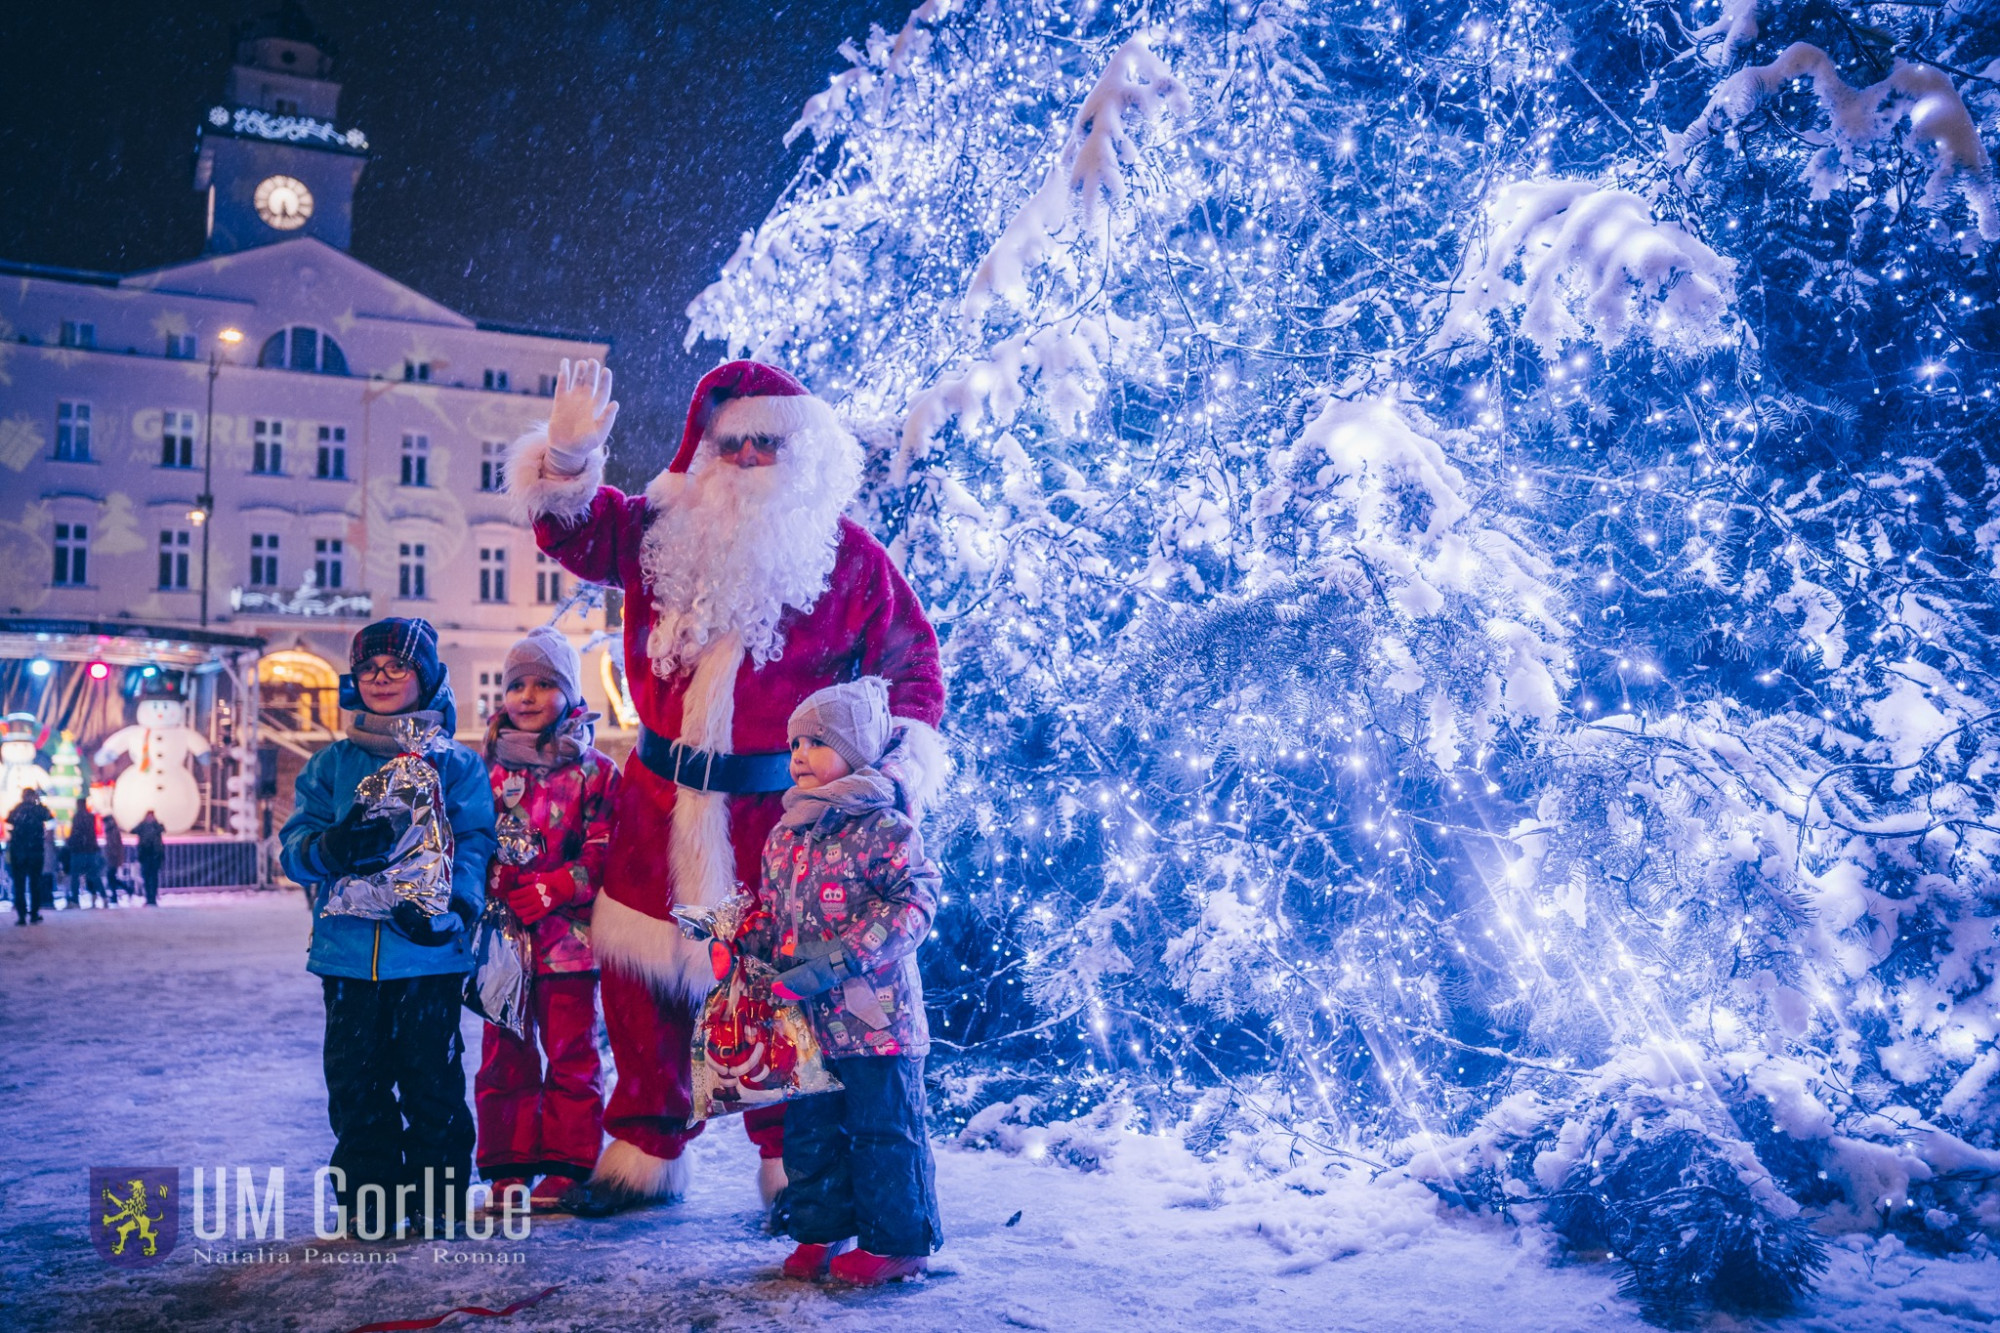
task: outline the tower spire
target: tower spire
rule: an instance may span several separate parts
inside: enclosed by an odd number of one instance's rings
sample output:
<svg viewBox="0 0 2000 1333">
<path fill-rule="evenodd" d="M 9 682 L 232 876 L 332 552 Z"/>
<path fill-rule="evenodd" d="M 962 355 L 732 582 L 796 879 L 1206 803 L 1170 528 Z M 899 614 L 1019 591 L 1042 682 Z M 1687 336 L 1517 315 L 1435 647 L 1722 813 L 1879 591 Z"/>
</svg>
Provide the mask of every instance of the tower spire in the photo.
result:
<svg viewBox="0 0 2000 1333">
<path fill-rule="evenodd" d="M 344 249 L 351 239 L 353 193 L 367 161 L 367 139 L 359 130 L 337 126 L 341 84 L 333 79 L 338 51 L 297 0 L 285 0 L 278 7 L 238 25 L 222 102 L 210 108 L 201 130 L 195 185 L 208 193 L 208 253 L 229 253 L 307 234 Z"/>
</svg>

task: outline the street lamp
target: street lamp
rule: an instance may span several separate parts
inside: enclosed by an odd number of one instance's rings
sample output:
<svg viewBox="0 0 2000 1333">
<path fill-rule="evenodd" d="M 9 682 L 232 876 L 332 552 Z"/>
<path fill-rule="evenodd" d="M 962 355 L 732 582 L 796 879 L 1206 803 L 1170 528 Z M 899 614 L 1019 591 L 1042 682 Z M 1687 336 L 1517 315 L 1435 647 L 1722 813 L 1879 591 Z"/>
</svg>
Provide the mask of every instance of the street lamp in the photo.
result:
<svg viewBox="0 0 2000 1333">
<path fill-rule="evenodd" d="M 212 491 L 212 456 L 214 393 L 224 347 L 232 347 L 242 342 L 244 336 L 240 330 L 230 327 L 221 330 L 217 335 L 217 345 L 212 347 L 209 359 L 207 381 L 207 408 L 204 419 L 204 474 L 203 489 L 188 517 L 202 532 L 201 574 L 199 623 L 204 629 L 208 624 L 210 580 L 210 542 L 209 521 L 214 511 L 214 497 Z"/>
</svg>

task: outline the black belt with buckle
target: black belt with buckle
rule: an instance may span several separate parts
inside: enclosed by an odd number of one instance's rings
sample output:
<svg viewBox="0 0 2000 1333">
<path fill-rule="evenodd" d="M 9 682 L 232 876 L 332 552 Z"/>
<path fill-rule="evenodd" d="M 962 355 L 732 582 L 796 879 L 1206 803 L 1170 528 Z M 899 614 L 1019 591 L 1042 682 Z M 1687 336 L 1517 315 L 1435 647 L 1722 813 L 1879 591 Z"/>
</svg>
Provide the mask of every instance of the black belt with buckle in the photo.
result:
<svg viewBox="0 0 2000 1333">
<path fill-rule="evenodd" d="M 793 786 L 789 770 L 790 758 L 788 751 L 741 754 L 723 754 L 691 747 L 677 741 L 670 741 L 642 727 L 637 748 L 640 760 L 658 776 L 691 789 L 739 794 L 781 792 Z"/>
</svg>

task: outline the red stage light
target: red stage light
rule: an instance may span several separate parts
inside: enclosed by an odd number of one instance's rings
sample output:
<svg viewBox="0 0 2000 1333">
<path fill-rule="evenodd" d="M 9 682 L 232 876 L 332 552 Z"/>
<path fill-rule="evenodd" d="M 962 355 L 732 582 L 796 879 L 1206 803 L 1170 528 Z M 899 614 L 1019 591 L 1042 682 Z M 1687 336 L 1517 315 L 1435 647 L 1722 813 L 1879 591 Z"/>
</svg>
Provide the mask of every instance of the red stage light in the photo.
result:
<svg viewBox="0 0 2000 1333">
<path fill-rule="evenodd" d="M 107 663 L 97 661 L 89 664 L 88 671 L 89 676 L 92 680 L 99 681 L 105 680 L 109 676 L 110 669 Z"/>
</svg>

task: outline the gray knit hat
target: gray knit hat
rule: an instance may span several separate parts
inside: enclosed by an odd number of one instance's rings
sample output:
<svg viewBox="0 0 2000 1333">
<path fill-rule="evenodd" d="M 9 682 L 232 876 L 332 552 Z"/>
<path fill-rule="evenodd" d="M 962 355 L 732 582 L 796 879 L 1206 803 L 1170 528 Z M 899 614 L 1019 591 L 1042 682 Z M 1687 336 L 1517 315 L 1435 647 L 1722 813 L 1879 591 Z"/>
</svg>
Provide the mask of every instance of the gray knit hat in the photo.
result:
<svg viewBox="0 0 2000 1333">
<path fill-rule="evenodd" d="M 795 709 L 788 720 L 788 742 L 803 735 L 825 743 L 855 770 L 872 767 L 882 758 L 890 745 L 892 728 L 886 680 L 873 676 L 825 688 L 811 695 Z"/>
<path fill-rule="evenodd" d="M 509 650 L 502 672 L 502 690 L 519 679 L 532 675 L 545 676 L 555 681 L 565 698 L 567 708 L 573 708 L 584 702 L 580 684 L 581 666 L 579 655 L 566 636 L 552 626 L 542 626 L 530 632 Z"/>
</svg>

